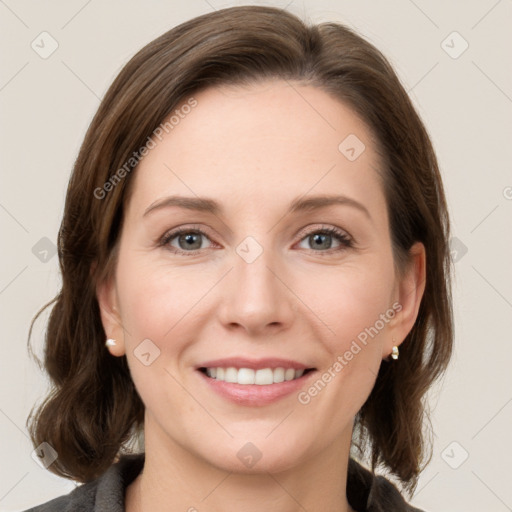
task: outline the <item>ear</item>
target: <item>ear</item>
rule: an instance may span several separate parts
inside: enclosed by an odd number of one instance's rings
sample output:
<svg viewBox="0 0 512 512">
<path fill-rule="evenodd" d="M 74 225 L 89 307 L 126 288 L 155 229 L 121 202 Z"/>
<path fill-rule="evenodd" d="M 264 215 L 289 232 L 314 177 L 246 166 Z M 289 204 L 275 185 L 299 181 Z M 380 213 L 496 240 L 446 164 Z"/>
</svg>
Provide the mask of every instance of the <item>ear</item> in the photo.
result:
<svg viewBox="0 0 512 512">
<path fill-rule="evenodd" d="M 118 301 L 117 292 L 114 279 L 111 278 L 98 284 L 96 288 L 96 294 L 100 310 L 101 319 L 107 338 L 114 339 L 116 344 L 107 347 L 112 355 L 119 357 L 125 355 L 125 349 L 124 330 L 122 324 L 118 306 Z"/>
<path fill-rule="evenodd" d="M 424 245 L 420 242 L 416 242 L 410 249 L 409 254 L 410 259 L 403 275 L 398 278 L 395 295 L 397 304 L 396 315 L 389 325 L 390 331 L 388 338 L 383 349 L 383 357 L 387 358 L 391 353 L 393 346 L 399 346 L 405 339 L 412 329 L 416 320 L 421 302 L 424 293 L 426 281 L 426 253 Z"/>
</svg>

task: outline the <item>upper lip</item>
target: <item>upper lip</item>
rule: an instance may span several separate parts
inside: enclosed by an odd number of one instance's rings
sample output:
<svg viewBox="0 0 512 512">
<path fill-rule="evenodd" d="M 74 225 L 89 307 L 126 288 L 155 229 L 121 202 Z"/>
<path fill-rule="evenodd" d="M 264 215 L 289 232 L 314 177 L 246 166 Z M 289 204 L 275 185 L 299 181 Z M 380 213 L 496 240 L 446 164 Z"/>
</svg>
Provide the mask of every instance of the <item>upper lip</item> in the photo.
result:
<svg viewBox="0 0 512 512">
<path fill-rule="evenodd" d="M 226 358 L 207 361 L 197 365 L 197 369 L 204 368 L 229 367 L 254 369 L 255 370 L 267 368 L 278 368 L 280 367 L 286 369 L 290 368 L 297 369 L 308 369 L 314 367 L 293 360 L 280 358 L 270 358 L 250 359 L 242 357 L 233 357 L 229 358 Z"/>
</svg>

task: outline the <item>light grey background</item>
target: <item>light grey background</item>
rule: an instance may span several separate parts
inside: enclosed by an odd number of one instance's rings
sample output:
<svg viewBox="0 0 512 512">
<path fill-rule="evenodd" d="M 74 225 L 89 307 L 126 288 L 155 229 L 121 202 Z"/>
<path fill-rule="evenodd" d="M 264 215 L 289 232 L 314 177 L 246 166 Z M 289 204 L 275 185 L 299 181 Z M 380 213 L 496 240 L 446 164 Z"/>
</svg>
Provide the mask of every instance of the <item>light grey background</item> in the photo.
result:
<svg viewBox="0 0 512 512">
<path fill-rule="evenodd" d="M 452 217 L 457 276 L 454 291 L 456 326 L 456 354 L 446 378 L 430 395 L 436 436 L 432 461 L 422 476 L 412 504 L 433 512 L 512 511 L 511 431 L 512 409 L 512 320 L 512 227 L 512 138 L 512 2 L 508 0 L 455 1 L 398 0 L 388 1 L 295 0 L 265 3 L 285 8 L 311 21 L 339 21 L 355 28 L 388 56 L 409 91 L 430 132 L 439 157 Z M 0 0 L 0 37 L 2 64 L 0 72 L 1 146 L 0 220 L 2 239 L 0 274 L 1 341 L 0 448 L 0 511 L 18 511 L 69 491 L 75 485 L 42 469 L 33 460 L 24 422 L 33 404 L 43 396 L 48 382 L 27 355 L 26 340 L 30 321 L 37 309 L 56 295 L 60 281 L 57 256 L 52 253 L 62 212 L 68 178 L 86 129 L 106 89 L 127 60 L 144 45 L 173 26 L 199 14 L 242 3 L 198 0 L 178 1 L 138 1 L 58 0 L 39 2 Z M 34 345 L 41 354 L 45 314 L 34 330 Z M 47 59 L 40 56 L 51 49 L 52 38 L 59 46 Z"/>
</svg>

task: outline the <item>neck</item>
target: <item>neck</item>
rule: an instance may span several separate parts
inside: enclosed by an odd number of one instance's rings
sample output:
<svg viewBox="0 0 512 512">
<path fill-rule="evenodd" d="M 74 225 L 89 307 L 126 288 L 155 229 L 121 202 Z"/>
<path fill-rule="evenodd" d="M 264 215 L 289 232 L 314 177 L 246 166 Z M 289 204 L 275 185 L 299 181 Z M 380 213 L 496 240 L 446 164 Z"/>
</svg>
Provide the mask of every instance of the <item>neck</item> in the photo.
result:
<svg viewBox="0 0 512 512">
<path fill-rule="evenodd" d="M 264 510 L 278 510 L 282 512 L 318 512 L 328 510 L 340 512 L 352 512 L 346 497 L 347 470 L 350 446 L 351 432 L 344 433 L 334 446 L 329 446 L 322 452 L 301 461 L 287 470 L 276 472 L 264 469 L 257 473 L 241 473 L 220 469 L 173 442 L 161 432 L 156 431 L 153 424 L 150 429 L 145 421 L 145 462 L 143 471 L 127 489 L 126 500 L 126 512 L 181 510 L 189 512 L 197 512 L 206 509 L 210 512 L 253 512 Z M 167 442 L 162 443 L 163 436 Z"/>
</svg>

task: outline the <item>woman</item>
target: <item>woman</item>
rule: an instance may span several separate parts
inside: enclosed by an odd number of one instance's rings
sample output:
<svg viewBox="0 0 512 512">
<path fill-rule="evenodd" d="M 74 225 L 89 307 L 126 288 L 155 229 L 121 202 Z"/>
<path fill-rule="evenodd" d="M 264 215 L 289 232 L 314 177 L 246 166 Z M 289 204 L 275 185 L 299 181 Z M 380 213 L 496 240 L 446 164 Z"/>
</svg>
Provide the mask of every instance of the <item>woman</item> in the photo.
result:
<svg viewBox="0 0 512 512">
<path fill-rule="evenodd" d="M 348 28 L 331 22 L 309 27 L 285 10 L 256 6 L 227 8 L 187 21 L 150 43 L 131 59 L 110 87 L 85 137 L 70 181 L 58 240 L 63 284 L 52 310 L 47 332 L 45 366 L 55 385 L 52 393 L 28 421 L 35 447 L 45 443 L 56 456 L 47 469 L 85 484 L 68 494 L 32 510 L 158 511 L 163 510 L 262 510 L 413 511 L 397 488 L 411 495 L 429 452 L 422 434 L 425 393 L 446 368 L 452 351 L 452 317 L 450 291 L 449 220 L 437 160 L 427 133 L 391 66 L 378 50 Z M 395 477 L 396 484 L 374 472 L 379 466 Z"/>
</svg>

